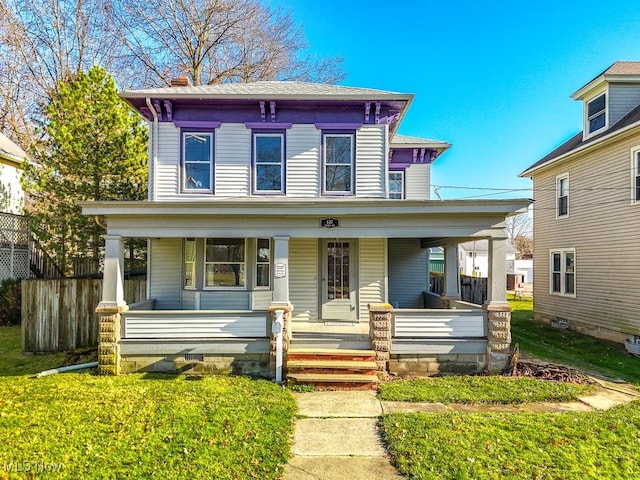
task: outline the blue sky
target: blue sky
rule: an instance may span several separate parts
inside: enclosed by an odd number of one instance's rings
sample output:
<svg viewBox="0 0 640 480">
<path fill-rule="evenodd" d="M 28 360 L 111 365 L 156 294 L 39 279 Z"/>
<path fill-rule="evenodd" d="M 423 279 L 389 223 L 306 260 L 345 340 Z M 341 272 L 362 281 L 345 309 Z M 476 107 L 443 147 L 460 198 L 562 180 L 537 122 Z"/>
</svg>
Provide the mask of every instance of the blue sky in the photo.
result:
<svg viewBox="0 0 640 480">
<path fill-rule="evenodd" d="M 531 188 L 530 180 L 516 177 L 519 173 L 581 129 L 582 104 L 568 97 L 616 60 L 640 60 L 640 3 L 636 0 L 582 1 L 566 0 L 527 2 L 500 0 L 492 1 L 372 0 L 269 0 L 268 4 L 290 10 L 295 22 L 303 24 L 311 52 L 321 56 L 342 55 L 347 78 L 340 84 L 416 94 L 399 132 L 403 134 L 447 141 L 454 146 L 433 164 L 431 184 L 468 187 L 464 189 L 441 188 L 438 192 L 443 199 L 462 198 L 490 194 L 485 198 L 531 197 L 530 190 L 497 195 L 494 191 L 468 189 L 472 187 L 503 189 Z"/>
</svg>

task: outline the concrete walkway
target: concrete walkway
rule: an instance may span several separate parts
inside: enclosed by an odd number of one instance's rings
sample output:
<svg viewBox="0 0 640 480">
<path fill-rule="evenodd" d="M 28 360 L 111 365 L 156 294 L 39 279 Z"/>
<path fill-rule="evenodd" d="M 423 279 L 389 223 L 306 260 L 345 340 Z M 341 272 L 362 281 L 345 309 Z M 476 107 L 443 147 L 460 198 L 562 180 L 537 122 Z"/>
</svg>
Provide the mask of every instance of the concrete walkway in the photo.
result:
<svg viewBox="0 0 640 480">
<path fill-rule="evenodd" d="M 377 480 L 400 480 L 404 478 L 398 474 L 387 458 L 378 429 L 378 419 L 382 414 L 398 412 L 439 412 L 450 411 L 483 412 L 584 412 L 602 410 L 640 399 L 640 393 L 633 386 L 594 379 L 601 387 L 593 394 L 582 397 L 577 402 L 559 403 L 537 403 L 518 405 L 477 405 L 395 402 L 379 401 L 373 391 L 325 391 L 296 394 L 299 418 L 295 422 L 295 428 L 292 451 L 293 456 L 285 469 L 283 480 L 367 480 L 373 478 Z"/>
</svg>

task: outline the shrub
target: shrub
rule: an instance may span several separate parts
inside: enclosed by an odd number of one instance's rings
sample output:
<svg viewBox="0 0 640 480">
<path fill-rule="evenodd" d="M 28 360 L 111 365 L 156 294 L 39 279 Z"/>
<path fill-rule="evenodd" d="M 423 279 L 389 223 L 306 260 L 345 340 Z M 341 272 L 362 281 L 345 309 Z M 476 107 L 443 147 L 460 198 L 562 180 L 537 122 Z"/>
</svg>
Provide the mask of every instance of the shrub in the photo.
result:
<svg viewBox="0 0 640 480">
<path fill-rule="evenodd" d="M 0 326 L 4 326 L 19 325 L 21 320 L 21 279 L 5 279 L 0 284 Z"/>
</svg>

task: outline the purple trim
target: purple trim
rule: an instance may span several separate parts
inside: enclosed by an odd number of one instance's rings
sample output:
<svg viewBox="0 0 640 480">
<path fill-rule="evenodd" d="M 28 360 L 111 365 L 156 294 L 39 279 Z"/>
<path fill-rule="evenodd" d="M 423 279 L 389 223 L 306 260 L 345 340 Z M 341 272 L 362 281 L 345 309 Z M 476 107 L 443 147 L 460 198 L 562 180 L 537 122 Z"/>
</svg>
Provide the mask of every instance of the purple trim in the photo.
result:
<svg viewBox="0 0 640 480">
<path fill-rule="evenodd" d="M 260 107 L 261 121 L 264 122 L 266 121 L 265 104 L 267 102 L 263 101 L 260 101 L 259 103 Z"/>
<path fill-rule="evenodd" d="M 363 123 L 315 123 L 316 128 L 324 130 L 356 130 L 362 127 Z"/>
<path fill-rule="evenodd" d="M 271 123 L 263 122 L 265 123 L 257 122 L 244 122 L 246 128 L 253 129 L 276 129 L 283 130 L 290 129 L 293 124 L 291 123 Z"/>
<path fill-rule="evenodd" d="M 417 159 L 418 149 L 416 148 L 414 148 L 412 152 L 413 164 L 417 163 Z"/>
<path fill-rule="evenodd" d="M 174 126 L 182 128 L 199 128 L 212 129 L 219 128 L 222 122 L 218 121 L 204 121 L 194 120 L 196 121 L 190 120 L 174 120 Z"/>
<path fill-rule="evenodd" d="M 276 112 L 276 102 L 274 101 L 270 101 L 270 105 L 271 121 L 273 123 L 275 122 Z"/>
<path fill-rule="evenodd" d="M 367 124 L 369 123 L 371 104 L 371 102 L 366 102 L 365 105 L 365 123 Z"/>
<path fill-rule="evenodd" d="M 375 119 L 375 124 L 378 124 L 379 122 L 380 115 L 381 103 L 380 102 L 376 102 Z"/>
<path fill-rule="evenodd" d="M 168 100 L 164 100 L 164 105 L 167 115 L 167 119 L 168 121 L 172 121 L 172 102 Z"/>
<path fill-rule="evenodd" d="M 159 121 L 162 121 L 162 111 L 159 100 L 157 100 L 153 102 L 154 109 L 156 110 L 158 117 Z"/>
<path fill-rule="evenodd" d="M 152 121 L 153 119 L 151 112 L 148 107 L 140 107 L 139 111 L 148 121 Z"/>
</svg>

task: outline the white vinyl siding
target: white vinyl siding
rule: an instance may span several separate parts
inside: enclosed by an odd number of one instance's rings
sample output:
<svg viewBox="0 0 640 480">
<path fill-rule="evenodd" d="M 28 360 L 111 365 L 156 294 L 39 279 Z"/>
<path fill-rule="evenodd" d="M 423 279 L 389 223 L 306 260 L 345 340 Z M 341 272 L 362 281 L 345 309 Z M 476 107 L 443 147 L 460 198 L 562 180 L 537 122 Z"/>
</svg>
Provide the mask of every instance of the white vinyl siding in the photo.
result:
<svg viewBox="0 0 640 480">
<path fill-rule="evenodd" d="M 294 308 L 292 316 L 293 321 L 316 321 L 318 318 L 318 241 L 315 239 L 308 239 L 292 238 L 289 243 L 289 278 L 290 300 Z"/>
<path fill-rule="evenodd" d="M 407 309 L 424 308 L 423 292 L 428 290 L 427 268 L 428 248 L 421 248 L 420 239 L 416 238 L 400 238 L 398 239 L 389 239 L 388 243 L 389 295 L 389 302 L 398 308 Z"/>
<path fill-rule="evenodd" d="M 7 207 L 3 211 L 7 213 L 21 214 L 24 197 L 24 193 L 21 186 L 21 181 L 22 171 L 12 165 L 8 165 L 0 163 L 0 182 L 9 198 Z"/>
<path fill-rule="evenodd" d="M 405 199 L 410 200 L 429 200 L 430 196 L 430 164 L 412 164 L 405 169 Z"/>
<path fill-rule="evenodd" d="M 251 161 L 251 130 L 246 128 L 243 124 L 223 124 L 216 130 L 215 145 L 215 197 L 229 197 L 248 196 L 250 191 Z"/>
<path fill-rule="evenodd" d="M 182 253 L 183 245 L 183 240 L 178 238 L 168 238 L 166 239 L 154 239 L 150 241 L 149 254 L 150 275 L 149 276 L 149 298 L 156 300 L 156 309 L 181 309 L 181 297 L 183 274 L 183 257 Z"/>
<path fill-rule="evenodd" d="M 359 321 L 364 322 L 368 321 L 368 309 L 367 305 L 371 303 L 384 303 L 386 299 L 386 287 L 387 267 L 386 260 L 387 240 L 382 238 L 366 238 L 358 240 L 359 261 L 357 263 L 359 270 L 358 276 L 359 292 Z"/>
<path fill-rule="evenodd" d="M 248 310 L 250 307 L 250 292 L 244 291 L 233 291 L 229 290 L 221 291 L 212 291 L 210 290 L 201 292 L 200 306 L 201 310 Z"/>
<path fill-rule="evenodd" d="M 630 203 L 630 151 L 638 146 L 640 129 L 636 128 L 614 145 L 576 156 L 556 167 L 543 170 L 534 176 L 534 264 L 535 280 L 534 285 L 535 315 L 540 318 L 557 318 L 588 325 L 587 333 L 621 341 L 625 337 L 620 333 L 616 336 L 610 332 L 640 333 L 640 296 L 629 294 L 631 286 L 636 285 L 640 264 L 637 241 L 640 236 L 640 219 L 637 206 Z M 566 245 L 576 249 L 577 257 L 576 298 L 550 295 L 549 290 L 551 269 L 549 251 Z M 570 170 L 571 198 L 570 215 L 561 222 L 556 221 L 555 176 Z"/>
<path fill-rule="evenodd" d="M 174 199 L 179 195 L 180 163 L 180 129 L 169 123 L 158 123 L 158 158 L 156 183 L 157 193 L 157 200 L 163 200 Z"/>
<path fill-rule="evenodd" d="M 287 159 L 286 164 L 286 186 L 287 196 L 300 197 L 318 197 L 320 193 L 320 166 L 321 132 L 313 125 L 293 125 L 291 129 L 287 131 L 286 142 Z"/>
<path fill-rule="evenodd" d="M 355 192 L 357 197 L 384 198 L 386 194 L 386 190 L 385 185 L 387 172 L 386 167 L 388 155 L 387 154 L 387 126 L 381 126 L 377 125 L 373 126 L 365 125 L 356 132 L 355 173 Z"/>
<path fill-rule="evenodd" d="M 636 84 L 609 84 L 609 124 L 613 125 L 617 122 L 633 109 L 640 104 L 640 85 Z"/>
</svg>

